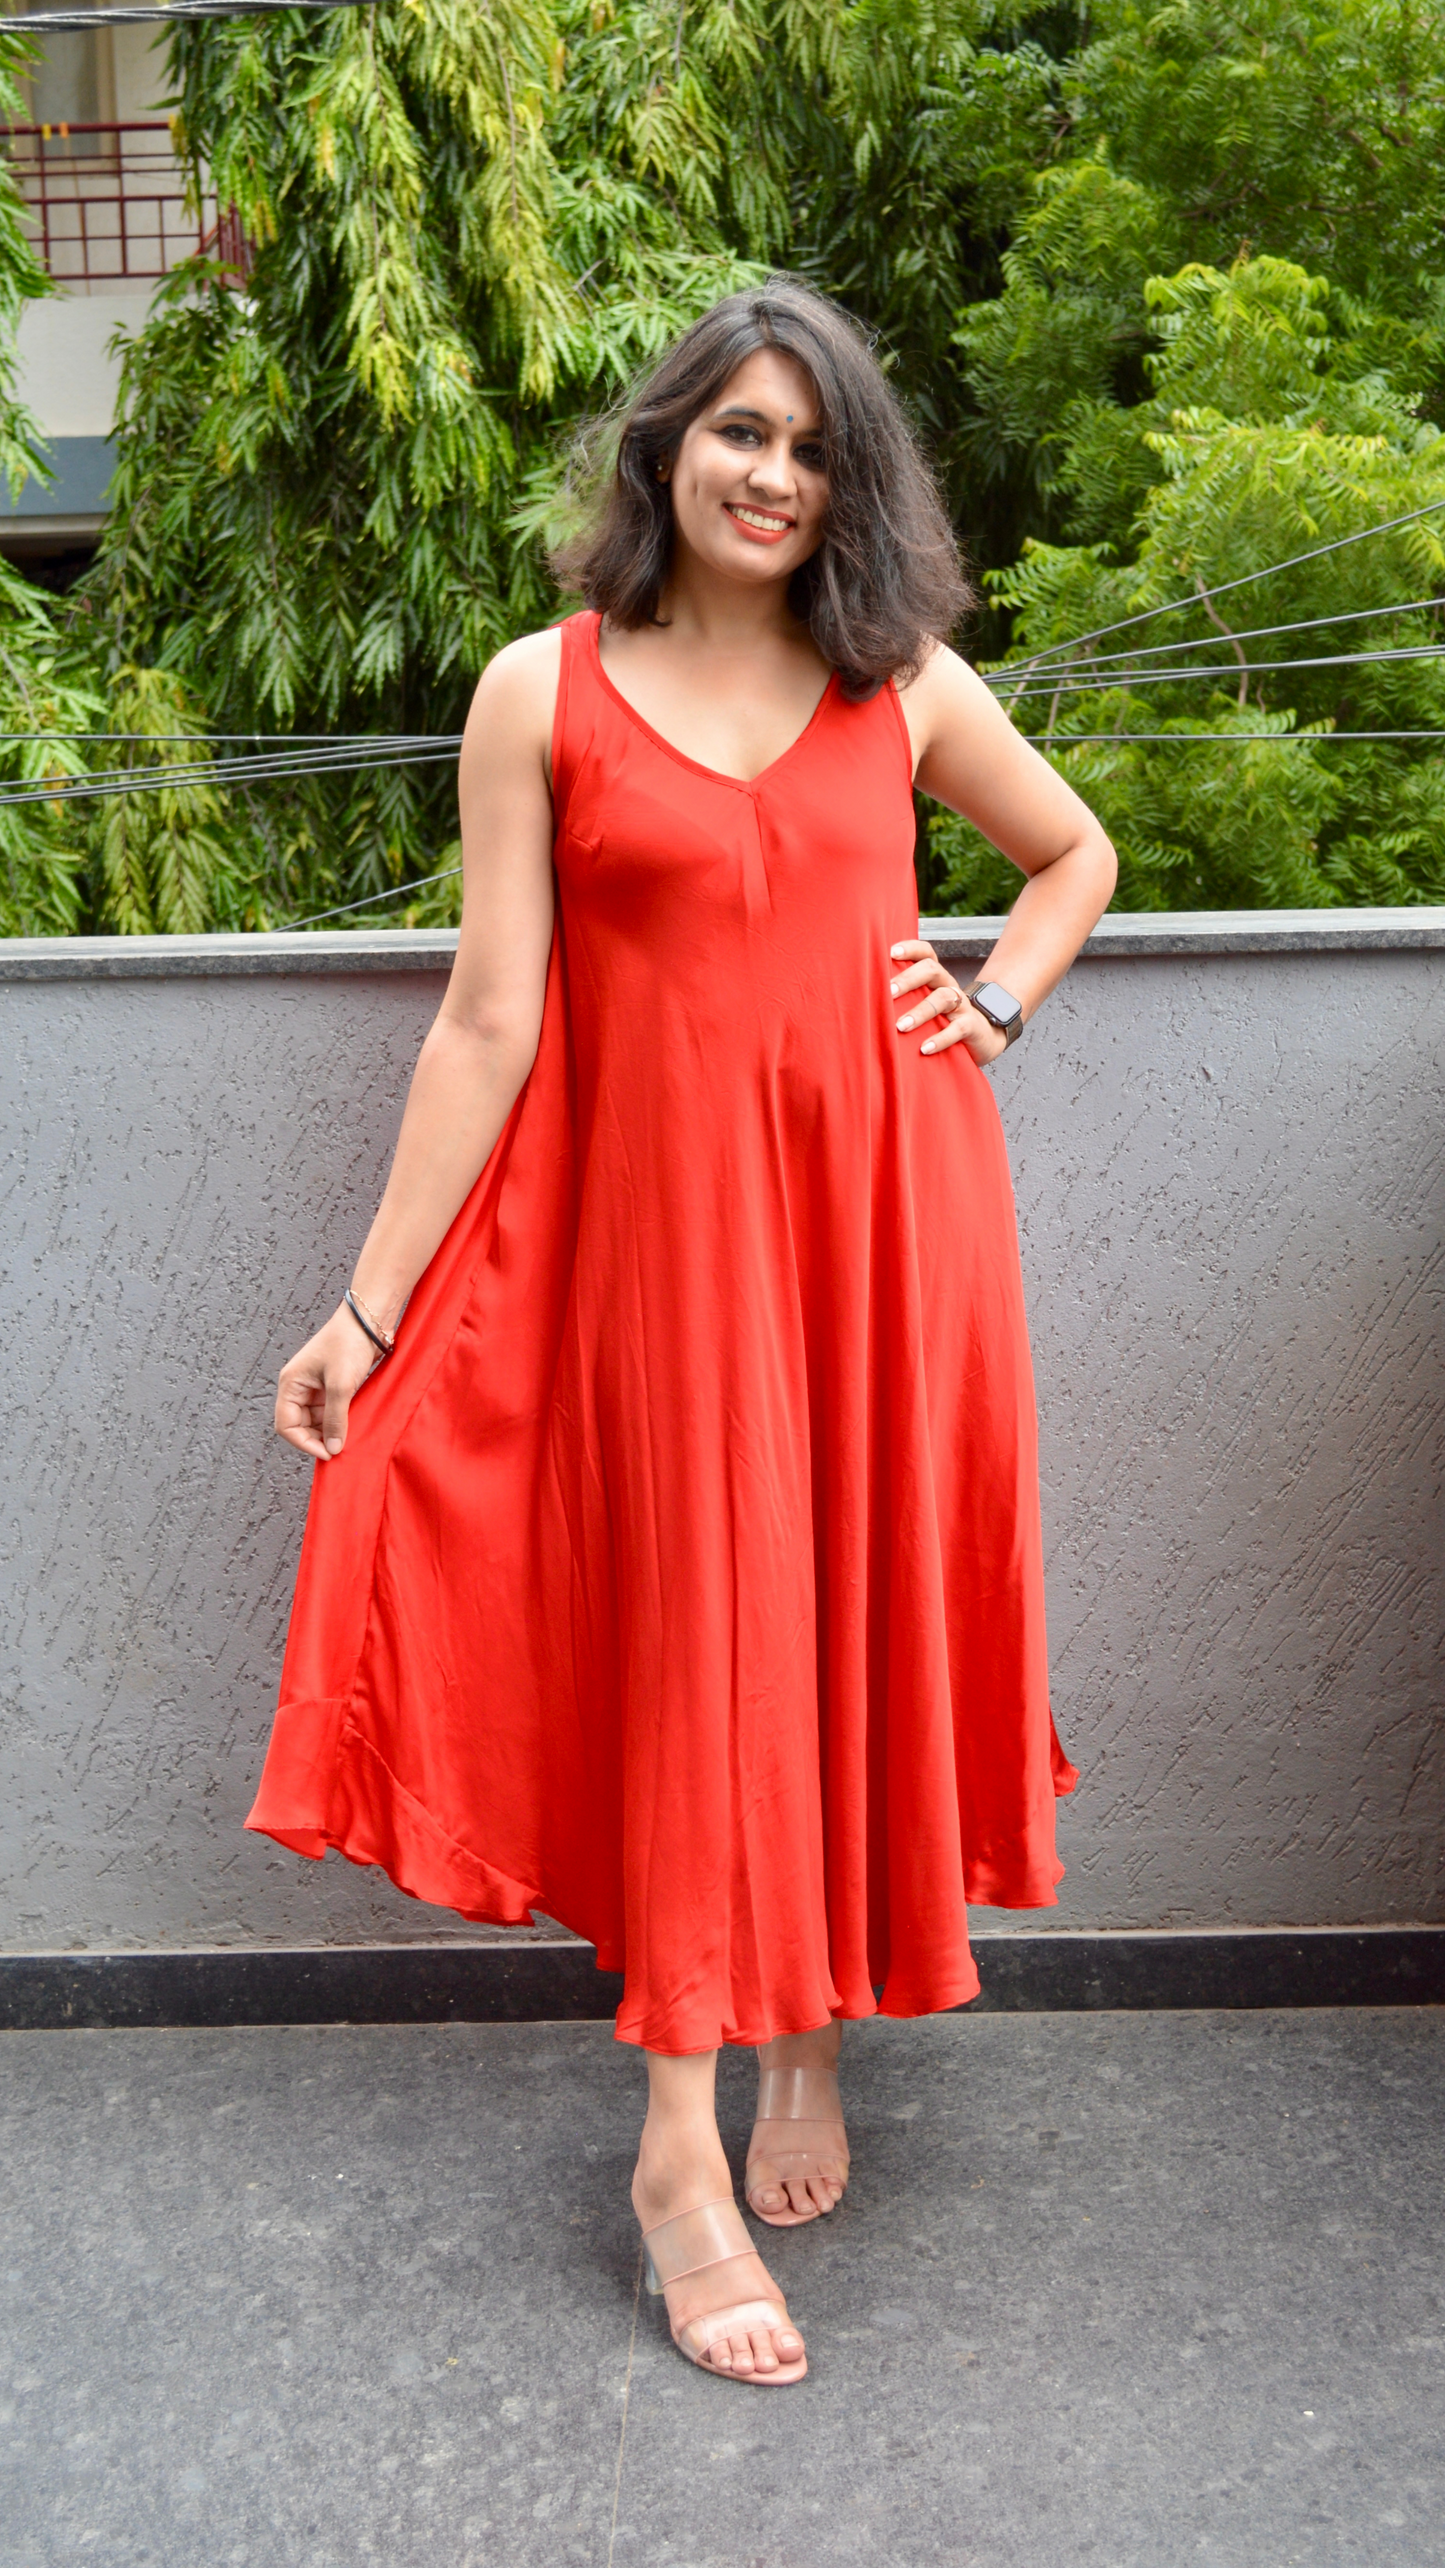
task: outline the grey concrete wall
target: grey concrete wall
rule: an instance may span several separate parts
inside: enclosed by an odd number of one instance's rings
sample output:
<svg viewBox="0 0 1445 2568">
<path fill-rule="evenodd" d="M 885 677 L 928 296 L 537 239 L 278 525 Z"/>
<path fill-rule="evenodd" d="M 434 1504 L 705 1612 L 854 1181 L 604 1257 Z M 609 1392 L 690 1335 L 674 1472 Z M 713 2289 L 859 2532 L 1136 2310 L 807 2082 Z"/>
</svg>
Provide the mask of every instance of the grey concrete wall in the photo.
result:
<svg viewBox="0 0 1445 2568">
<path fill-rule="evenodd" d="M 1060 1830 L 1070 1877 L 1041 1927 L 1438 1920 L 1445 1776 L 1439 1708 L 1441 1379 L 1438 1316 L 1445 913 L 1113 921 L 994 1077 L 1014 1155 L 1041 1403 L 1052 1641 L 1059 1725 L 1085 1776 Z M 0 1949 L 42 1950 L 478 1937 L 334 1858 L 316 1867 L 241 1833 L 270 1715 L 309 1475 L 268 1431 L 275 1368 L 338 1295 L 373 1207 L 413 1058 L 441 991 L 447 938 L 309 938 L 0 947 L 6 1243 Z M 986 932 L 950 922 L 951 953 L 985 952 Z"/>
</svg>

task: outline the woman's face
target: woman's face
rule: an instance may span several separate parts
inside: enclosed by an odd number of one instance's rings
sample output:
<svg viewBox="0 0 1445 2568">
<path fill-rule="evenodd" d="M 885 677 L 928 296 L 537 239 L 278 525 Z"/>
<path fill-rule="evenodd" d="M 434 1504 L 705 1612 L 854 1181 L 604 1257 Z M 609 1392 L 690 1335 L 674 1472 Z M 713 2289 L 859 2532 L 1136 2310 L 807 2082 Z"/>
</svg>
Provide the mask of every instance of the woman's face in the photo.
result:
<svg viewBox="0 0 1445 2568">
<path fill-rule="evenodd" d="M 821 543 L 828 493 L 817 399 L 811 380 L 796 361 L 771 350 L 750 356 L 685 432 L 670 471 L 675 526 L 681 542 L 709 567 L 730 578 L 758 584 L 785 581 Z"/>
</svg>

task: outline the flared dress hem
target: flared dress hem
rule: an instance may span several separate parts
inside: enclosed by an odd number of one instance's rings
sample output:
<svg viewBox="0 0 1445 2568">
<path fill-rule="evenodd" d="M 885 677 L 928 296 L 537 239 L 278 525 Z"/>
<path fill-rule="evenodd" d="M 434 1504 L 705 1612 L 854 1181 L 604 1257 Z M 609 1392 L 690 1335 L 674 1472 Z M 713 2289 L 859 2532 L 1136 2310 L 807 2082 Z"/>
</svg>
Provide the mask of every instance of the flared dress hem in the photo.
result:
<svg viewBox="0 0 1445 2568">
<path fill-rule="evenodd" d="M 305 1858 L 319 1861 L 331 1850 L 361 1869 L 379 1869 L 402 1894 L 479 1924 L 530 1927 L 535 1909 L 594 1946 L 597 1970 L 622 1975 L 626 1955 L 584 1918 L 566 1914 L 567 1896 L 516 1880 L 446 1833 L 387 1764 L 354 1721 L 345 1702 L 296 1700 L 282 1707 L 260 1794 L 244 1825 Z M 725 2047 L 756 2047 L 780 2037 L 811 2031 L 830 2020 L 911 2019 L 964 2006 L 980 1994 L 980 1976 L 970 1956 L 941 1955 L 938 1978 L 840 1994 L 835 1990 L 801 2019 L 737 2027 L 680 2021 L 675 2005 L 659 2023 L 622 2006 L 614 2027 L 617 2040 L 674 2057 Z M 1016 1882 L 990 1867 L 970 1868 L 965 1886 L 969 1904 L 1023 1911 L 1058 1906 L 1055 1884 L 1065 1869 L 1059 1862 L 1050 1881 Z M 1060 1754 L 1055 1765 L 1055 1793 L 1071 1791 L 1077 1773 Z M 364 1797 L 358 1778 L 372 1767 L 379 1789 Z M 329 1746 L 329 1758 L 318 1757 L 319 1742 Z"/>
</svg>

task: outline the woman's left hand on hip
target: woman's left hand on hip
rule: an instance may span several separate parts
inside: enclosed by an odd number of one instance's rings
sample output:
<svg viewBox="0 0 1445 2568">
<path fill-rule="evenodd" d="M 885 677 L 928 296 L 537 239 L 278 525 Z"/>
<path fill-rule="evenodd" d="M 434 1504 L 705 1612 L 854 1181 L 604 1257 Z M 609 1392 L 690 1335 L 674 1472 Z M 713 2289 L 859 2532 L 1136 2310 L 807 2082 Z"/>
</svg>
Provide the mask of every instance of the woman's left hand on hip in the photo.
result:
<svg viewBox="0 0 1445 2568">
<path fill-rule="evenodd" d="M 890 947 L 890 995 L 911 1001 L 905 1013 L 895 1020 L 898 1033 L 924 1032 L 920 1051 L 931 1056 L 961 1043 L 981 1067 L 997 1058 L 1006 1048 L 1006 1036 L 969 1002 L 962 987 L 940 961 L 932 945 L 922 940 L 909 940 Z"/>
</svg>

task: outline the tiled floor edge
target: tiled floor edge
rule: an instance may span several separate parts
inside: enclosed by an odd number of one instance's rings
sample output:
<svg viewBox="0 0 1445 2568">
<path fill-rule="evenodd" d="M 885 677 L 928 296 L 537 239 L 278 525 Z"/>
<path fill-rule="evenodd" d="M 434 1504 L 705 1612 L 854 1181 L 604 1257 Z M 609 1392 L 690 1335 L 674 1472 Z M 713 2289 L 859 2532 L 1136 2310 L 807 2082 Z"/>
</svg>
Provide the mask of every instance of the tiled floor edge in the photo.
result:
<svg viewBox="0 0 1445 2568">
<path fill-rule="evenodd" d="M 591 1947 L 580 1943 L 532 1941 L 475 1945 L 0 1955 L 0 2029 L 192 2028 L 325 2023 L 518 2022 L 607 2020 L 621 1999 L 621 1980 L 596 1969 Z M 1445 2004 L 1445 1925 L 1129 1933 L 989 1934 L 976 1947 L 984 1986 L 977 2011 L 1062 2011 Z"/>
</svg>

